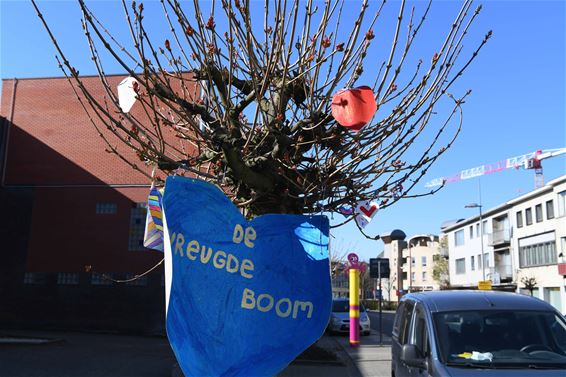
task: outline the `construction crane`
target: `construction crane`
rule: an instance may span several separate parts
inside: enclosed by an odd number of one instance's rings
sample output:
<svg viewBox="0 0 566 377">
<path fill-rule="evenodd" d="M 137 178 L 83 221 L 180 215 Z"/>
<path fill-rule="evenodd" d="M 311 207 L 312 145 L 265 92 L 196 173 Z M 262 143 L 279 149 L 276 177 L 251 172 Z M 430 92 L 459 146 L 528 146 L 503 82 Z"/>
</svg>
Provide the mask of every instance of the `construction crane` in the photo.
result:
<svg viewBox="0 0 566 377">
<path fill-rule="evenodd" d="M 544 179 L 542 165 L 541 161 L 548 158 L 566 154 L 566 148 L 540 150 L 493 163 L 469 169 L 463 170 L 458 173 L 453 175 L 434 179 L 426 183 L 424 187 L 434 187 L 456 182 L 497 172 L 512 168 L 518 169 L 522 167 L 525 169 L 534 169 L 535 173 L 535 189 L 544 186 Z"/>
</svg>

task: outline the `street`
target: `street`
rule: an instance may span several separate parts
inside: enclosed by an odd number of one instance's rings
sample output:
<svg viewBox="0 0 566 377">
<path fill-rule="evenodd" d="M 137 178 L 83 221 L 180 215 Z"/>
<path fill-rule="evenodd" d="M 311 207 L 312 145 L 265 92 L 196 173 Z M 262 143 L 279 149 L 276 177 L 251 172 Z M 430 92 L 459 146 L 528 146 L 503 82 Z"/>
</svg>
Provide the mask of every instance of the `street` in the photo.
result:
<svg viewBox="0 0 566 377">
<path fill-rule="evenodd" d="M 385 342 L 385 338 L 389 339 L 391 336 L 395 312 L 388 311 L 386 312 L 382 312 L 382 321 L 384 340 Z M 371 324 L 371 329 L 374 330 L 379 335 L 379 327 L 380 323 L 379 318 L 379 311 L 368 311 L 367 313 L 370 318 Z"/>
</svg>

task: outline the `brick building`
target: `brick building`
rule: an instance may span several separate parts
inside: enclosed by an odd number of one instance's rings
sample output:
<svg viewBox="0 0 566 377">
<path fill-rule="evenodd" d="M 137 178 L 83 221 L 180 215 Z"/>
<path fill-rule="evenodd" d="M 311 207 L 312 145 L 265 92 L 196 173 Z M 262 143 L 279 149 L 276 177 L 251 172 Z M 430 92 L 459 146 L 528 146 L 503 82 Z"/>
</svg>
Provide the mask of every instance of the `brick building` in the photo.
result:
<svg viewBox="0 0 566 377">
<path fill-rule="evenodd" d="M 65 78 L 3 79 L 0 117 L 0 206 L 3 215 L 0 221 L 0 234 L 2 238 L 0 271 L 1 323 L 11 326 L 106 329 L 157 332 L 163 331 L 164 318 L 163 270 L 161 265 L 145 277 L 128 284 L 112 282 L 106 278 L 123 279 L 146 271 L 161 261 L 163 254 L 143 248 L 142 242 L 145 219 L 145 203 L 150 182 L 148 178 L 112 154 L 105 153 L 106 145 L 86 115 L 72 88 Z M 95 96 L 103 98 L 104 90 L 97 77 L 83 77 L 83 81 Z M 112 141 L 129 160 L 136 161 L 136 156 L 102 127 L 101 132 Z M 110 87 L 115 88 L 124 76 L 109 76 Z M 151 170 L 140 162 L 140 169 Z"/>
</svg>

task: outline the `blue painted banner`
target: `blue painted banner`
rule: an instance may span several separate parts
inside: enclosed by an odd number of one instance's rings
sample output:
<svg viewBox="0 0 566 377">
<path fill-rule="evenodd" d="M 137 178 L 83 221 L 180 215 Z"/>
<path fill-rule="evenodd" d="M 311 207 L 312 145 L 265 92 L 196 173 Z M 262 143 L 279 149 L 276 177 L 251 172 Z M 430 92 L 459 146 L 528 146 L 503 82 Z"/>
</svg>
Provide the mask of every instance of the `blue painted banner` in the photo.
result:
<svg viewBox="0 0 566 377">
<path fill-rule="evenodd" d="M 328 322 L 331 308 L 331 292 L 328 253 L 328 218 L 323 216 L 279 215 L 263 215 L 248 222 L 228 198 L 214 185 L 198 180 L 181 177 L 168 177 L 163 200 L 165 231 L 171 242 L 165 245 L 166 268 L 167 332 L 172 348 L 183 371 L 188 376 L 271 376 L 282 370 L 297 356 L 321 336 Z"/>
</svg>

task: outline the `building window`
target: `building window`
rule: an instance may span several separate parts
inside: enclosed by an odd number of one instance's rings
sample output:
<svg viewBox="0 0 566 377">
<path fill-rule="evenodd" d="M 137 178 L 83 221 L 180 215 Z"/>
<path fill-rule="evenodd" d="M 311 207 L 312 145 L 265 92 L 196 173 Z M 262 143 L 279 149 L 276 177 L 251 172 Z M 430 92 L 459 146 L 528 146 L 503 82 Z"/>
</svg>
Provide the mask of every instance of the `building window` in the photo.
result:
<svg viewBox="0 0 566 377">
<path fill-rule="evenodd" d="M 543 290 L 544 301 L 548 302 L 550 304 L 560 311 L 562 310 L 561 305 L 561 301 L 560 288 L 558 287 L 544 287 Z"/>
<path fill-rule="evenodd" d="M 485 269 L 486 267 L 486 269 L 490 267 L 489 259 L 489 255 L 488 253 L 484 253 L 483 256 L 483 264 Z"/>
<path fill-rule="evenodd" d="M 96 272 L 91 274 L 91 284 L 94 285 L 112 285 L 112 274 L 108 274 L 96 273 Z"/>
<path fill-rule="evenodd" d="M 516 223 L 518 228 L 524 227 L 523 226 L 523 220 L 522 211 L 518 211 L 517 213 L 516 211 Z"/>
<path fill-rule="evenodd" d="M 129 272 L 126 276 L 126 280 L 134 279 L 125 283 L 130 286 L 147 286 L 147 282 L 148 280 L 147 275 L 138 277 L 134 280 L 135 274 Z"/>
<path fill-rule="evenodd" d="M 57 284 L 62 285 L 78 285 L 79 283 L 79 273 L 60 272 L 57 276 Z"/>
<path fill-rule="evenodd" d="M 115 203 L 97 203 L 96 206 L 96 214 L 102 215 L 109 214 L 116 214 L 117 212 L 117 204 Z"/>
<path fill-rule="evenodd" d="M 414 267 L 415 267 L 416 263 L 416 259 L 415 257 L 411 257 L 411 266 Z"/>
<path fill-rule="evenodd" d="M 542 222 L 543 218 L 542 208 L 542 204 L 539 204 L 535 206 L 535 210 L 536 222 Z"/>
<path fill-rule="evenodd" d="M 422 267 L 426 267 L 427 265 L 427 257 L 425 256 L 421 256 L 421 263 Z"/>
<path fill-rule="evenodd" d="M 561 217 L 566 215 L 566 190 L 559 193 L 558 194 L 558 217 Z"/>
<path fill-rule="evenodd" d="M 455 259 L 456 274 L 465 274 L 465 258 Z"/>
<path fill-rule="evenodd" d="M 27 272 L 24 275 L 24 284 L 42 285 L 45 284 L 45 274 L 41 273 L 37 273 Z"/>
<path fill-rule="evenodd" d="M 473 225 L 469 227 L 469 238 L 472 239 L 474 238 L 474 230 Z"/>
<path fill-rule="evenodd" d="M 425 282 L 427 281 L 427 273 L 428 272 L 424 271 L 422 273 L 422 281 Z"/>
<path fill-rule="evenodd" d="M 482 265 L 481 254 L 479 254 L 477 255 L 478 269 L 482 269 Z"/>
<path fill-rule="evenodd" d="M 487 220 L 484 220 L 482 223 L 482 234 L 484 235 L 488 233 L 487 230 Z"/>
<path fill-rule="evenodd" d="M 472 271 L 475 270 L 475 256 L 471 256 L 471 269 Z"/>
<path fill-rule="evenodd" d="M 129 238 L 128 251 L 134 251 L 147 250 L 143 245 L 145 228 L 145 224 L 147 212 L 147 203 L 138 203 L 131 209 L 130 220 Z"/>
<path fill-rule="evenodd" d="M 416 278 L 416 274 L 417 273 L 413 272 L 411 274 L 411 284 L 413 284 L 415 282 Z"/>
<path fill-rule="evenodd" d="M 550 200 L 546 202 L 546 217 L 547 219 L 551 219 L 554 218 L 554 211 L 553 200 Z"/>
<path fill-rule="evenodd" d="M 532 210 L 531 208 L 527 208 L 526 210 L 525 208 L 526 225 L 531 225 L 532 223 Z"/>
<path fill-rule="evenodd" d="M 476 224 L 476 237 L 480 237 L 480 228 L 479 224 L 480 223 Z"/>
<path fill-rule="evenodd" d="M 556 250 L 554 241 L 550 241 L 552 242 L 547 242 L 519 247 L 519 261 L 520 267 L 529 267 L 556 264 L 557 262 Z"/>
<path fill-rule="evenodd" d="M 455 239 L 455 246 L 460 246 L 464 245 L 464 230 L 462 229 L 460 230 L 459 230 L 454 233 Z"/>
</svg>

